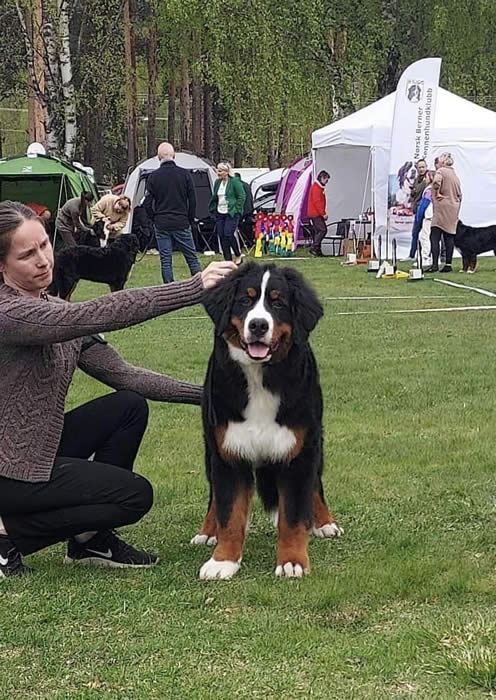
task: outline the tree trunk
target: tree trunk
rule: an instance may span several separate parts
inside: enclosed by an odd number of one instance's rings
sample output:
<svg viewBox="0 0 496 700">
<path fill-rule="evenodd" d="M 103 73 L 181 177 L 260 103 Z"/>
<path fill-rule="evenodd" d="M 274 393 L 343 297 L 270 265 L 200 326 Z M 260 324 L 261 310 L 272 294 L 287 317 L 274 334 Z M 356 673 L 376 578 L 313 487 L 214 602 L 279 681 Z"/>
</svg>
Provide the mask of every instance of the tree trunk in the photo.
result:
<svg viewBox="0 0 496 700">
<path fill-rule="evenodd" d="M 273 129 L 269 128 L 267 132 L 267 159 L 268 167 L 272 170 L 278 167 L 278 155 L 276 147 L 275 149 Z"/>
<path fill-rule="evenodd" d="M 192 139 L 193 151 L 197 154 L 202 153 L 202 97 L 200 69 L 201 57 L 201 35 L 199 30 L 195 30 L 193 34 L 193 56 L 194 60 L 192 86 Z"/>
<path fill-rule="evenodd" d="M 176 81 L 174 78 L 169 81 L 168 90 L 168 122 L 167 137 L 170 144 L 174 145 L 175 141 L 176 119 L 176 94 L 177 92 Z"/>
<path fill-rule="evenodd" d="M 19 1 L 16 0 L 16 8 L 23 35 L 26 51 L 26 62 L 29 79 L 29 88 L 40 104 L 43 115 L 42 119 L 43 129 L 39 132 L 33 127 L 29 134 L 44 136 L 43 142 L 48 152 L 58 153 L 58 137 L 55 129 L 54 116 L 56 104 L 53 88 L 53 80 L 50 84 L 51 89 L 50 93 L 44 76 L 49 76 L 49 71 L 45 63 L 46 49 L 43 20 L 43 9 L 42 0 L 36 0 L 32 12 L 26 9 L 26 15 Z M 33 105 L 30 115 L 36 124 L 36 109 Z"/>
<path fill-rule="evenodd" d="M 148 33 L 147 59 L 148 73 L 148 95 L 147 118 L 147 156 L 151 157 L 155 155 L 156 147 L 156 103 L 157 67 L 157 30 L 154 12 L 153 11 Z"/>
<path fill-rule="evenodd" d="M 40 0 L 35 0 L 31 10 L 24 10 L 26 31 L 31 48 L 28 60 L 28 83 L 27 87 L 28 103 L 28 129 L 30 142 L 38 142 L 45 145 L 45 130 L 42 97 L 45 88 L 44 83 L 44 72 L 43 45 L 41 37 L 42 13 Z"/>
<path fill-rule="evenodd" d="M 209 159 L 213 159 L 214 156 L 213 151 L 213 134 L 212 130 L 213 112 L 212 92 L 210 86 L 205 85 L 203 91 L 203 121 L 204 143 L 204 155 Z"/>
<path fill-rule="evenodd" d="M 183 58 L 181 66 L 181 146 L 182 150 L 192 150 L 191 135 L 191 112 L 190 97 L 189 74 L 189 70 L 187 58 Z"/>
<path fill-rule="evenodd" d="M 216 163 L 220 161 L 222 156 L 221 153 L 221 137 L 223 117 L 223 113 L 219 103 L 219 95 L 217 90 L 215 90 L 212 99 L 212 131 L 213 135 L 212 140 L 212 152 L 213 158 Z"/>
<path fill-rule="evenodd" d="M 94 83 L 92 92 L 95 96 L 95 100 L 90 108 L 86 109 L 81 118 L 81 134 L 85 139 L 84 162 L 90 164 L 94 168 L 96 182 L 103 182 L 105 173 L 104 146 L 105 120 L 105 89 L 103 83 L 98 84 Z"/>
<path fill-rule="evenodd" d="M 60 69 L 56 38 L 51 11 L 53 9 L 49 4 L 48 0 L 41 0 L 43 22 L 42 27 L 42 36 L 46 55 L 45 66 L 45 84 L 46 88 L 45 111 L 46 148 L 49 155 L 60 155 L 63 151 L 62 144 L 63 130 L 58 113 L 58 109 L 60 101 Z"/>
<path fill-rule="evenodd" d="M 127 135 L 128 139 L 127 150 L 127 157 L 128 167 L 134 167 L 137 159 L 137 97 L 136 74 L 136 66 L 135 45 L 132 13 L 130 4 L 132 0 L 124 0 L 123 7 L 123 23 L 126 69 L 126 87 Z"/>
<path fill-rule="evenodd" d="M 64 155 L 70 162 L 74 159 L 77 139 L 76 98 L 73 80 L 70 45 L 69 10 L 67 0 L 57 0 L 57 4 L 59 27 L 59 57 L 64 109 Z"/>
<path fill-rule="evenodd" d="M 235 147 L 234 156 L 234 161 L 233 165 L 237 168 L 242 166 L 244 158 L 244 150 L 243 146 L 239 145 Z"/>
</svg>

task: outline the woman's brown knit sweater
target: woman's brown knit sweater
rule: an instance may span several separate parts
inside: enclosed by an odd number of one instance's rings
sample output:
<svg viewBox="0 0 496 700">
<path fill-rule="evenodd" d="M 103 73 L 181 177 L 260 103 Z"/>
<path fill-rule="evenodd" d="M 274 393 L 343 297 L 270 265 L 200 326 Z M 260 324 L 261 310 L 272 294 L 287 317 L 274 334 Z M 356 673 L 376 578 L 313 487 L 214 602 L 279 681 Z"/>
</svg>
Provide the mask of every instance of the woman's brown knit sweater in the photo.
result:
<svg viewBox="0 0 496 700">
<path fill-rule="evenodd" d="M 114 349 L 105 343 L 88 341 L 88 336 L 128 327 L 179 308 L 199 303 L 203 289 L 200 272 L 189 280 L 156 287 L 121 291 L 82 303 L 68 303 L 52 298 L 38 299 L 21 295 L 9 286 L 0 283 L 0 476 L 30 482 L 49 481 L 63 426 L 65 398 L 74 372 L 77 367 L 115 389 L 133 390 L 152 400 L 200 404 L 202 393 L 201 387 L 127 364 Z"/>
</svg>

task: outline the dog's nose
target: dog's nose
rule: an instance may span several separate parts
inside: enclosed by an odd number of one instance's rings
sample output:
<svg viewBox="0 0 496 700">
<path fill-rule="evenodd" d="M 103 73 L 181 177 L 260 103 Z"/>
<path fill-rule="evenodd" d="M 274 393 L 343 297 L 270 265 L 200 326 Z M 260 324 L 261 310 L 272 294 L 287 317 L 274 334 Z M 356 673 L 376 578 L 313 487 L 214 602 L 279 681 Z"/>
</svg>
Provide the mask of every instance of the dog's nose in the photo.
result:
<svg viewBox="0 0 496 700">
<path fill-rule="evenodd" d="M 268 331 L 269 325 L 267 320 L 262 318 L 255 318 L 250 320 L 248 327 L 251 334 L 259 338 L 263 336 Z"/>
</svg>

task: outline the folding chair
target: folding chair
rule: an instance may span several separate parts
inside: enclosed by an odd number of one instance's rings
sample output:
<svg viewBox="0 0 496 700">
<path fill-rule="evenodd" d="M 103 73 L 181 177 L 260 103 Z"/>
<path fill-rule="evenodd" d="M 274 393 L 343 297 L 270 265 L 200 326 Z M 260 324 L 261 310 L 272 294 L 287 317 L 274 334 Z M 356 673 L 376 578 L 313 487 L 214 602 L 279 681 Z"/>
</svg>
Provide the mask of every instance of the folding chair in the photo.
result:
<svg viewBox="0 0 496 700">
<path fill-rule="evenodd" d="M 195 244 L 196 249 L 202 252 L 208 251 L 211 253 L 218 253 L 221 249 L 219 240 L 218 243 L 218 251 L 213 251 L 211 244 L 215 239 L 216 232 L 215 225 L 213 229 L 207 224 L 210 223 L 199 219 L 199 221 L 195 222 L 193 229 Z"/>
<path fill-rule="evenodd" d="M 301 228 L 303 236 L 303 240 L 302 242 L 304 247 L 312 247 L 314 243 L 314 230 L 311 222 L 308 218 L 304 220 L 301 220 Z"/>
<path fill-rule="evenodd" d="M 348 235 L 350 224 L 350 220 L 346 219 L 341 219 L 341 220 L 328 223 L 327 226 L 327 231 L 321 243 L 321 248 L 323 256 L 333 256 L 335 257 L 343 255 L 343 241 Z M 332 227 L 336 227 L 334 232 Z"/>
<path fill-rule="evenodd" d="M 245 255 L 249 256 L 253 250 L 255 246 L 254 245 L 250 245 L 244 236 L 239 227 L 237 227 L 234 235 L 238 243 L 239 249 L 242 254 L 245 250 Z"/>
</svg>

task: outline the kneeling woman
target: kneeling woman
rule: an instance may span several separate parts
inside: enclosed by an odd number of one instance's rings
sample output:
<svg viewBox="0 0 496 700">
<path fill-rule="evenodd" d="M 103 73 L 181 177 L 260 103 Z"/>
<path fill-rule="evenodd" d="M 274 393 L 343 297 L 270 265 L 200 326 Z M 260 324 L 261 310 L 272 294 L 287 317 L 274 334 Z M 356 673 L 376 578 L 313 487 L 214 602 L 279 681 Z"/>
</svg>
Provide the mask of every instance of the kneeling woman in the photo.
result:
<svg viewBox="0 0 496 700">
<path fill-rule="evenodd" d="M 130 326 L 200 301 L 204 289 L 212 287 L 235 267 L 233 263 L 215 263 L 185 282 L 150 288 L 126 290 L 81 303 L 70 304 L 47 296 L 45 290 L 52 280 L 53 254 L 45 229 L 33 211 L 19 203 L 2 202 L 0 209 L 0 350 L 0 578 L 29 572 L 20 557 L 67 539 L 68 545 L 66 561 L 120 567 L 152 567 L 158 557 L 135 549 L 116 535 L 115 528 L 137 522 L 151 509 L 153 489 L 147 480 L 133 472 L 133 464 L 147 425 L 148 411 L 146 399 L 195 404 L 201 403 L 201 387 L 129 365 L 97 334 Z M 64 414 L 65 397 L 76 367 L 117 390 Z"/>
</svg>

